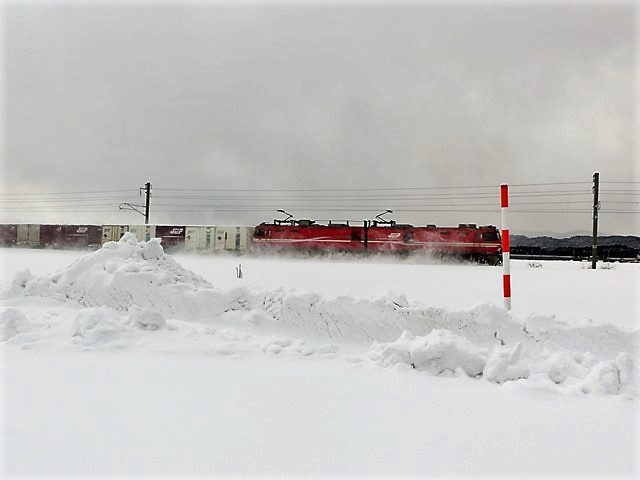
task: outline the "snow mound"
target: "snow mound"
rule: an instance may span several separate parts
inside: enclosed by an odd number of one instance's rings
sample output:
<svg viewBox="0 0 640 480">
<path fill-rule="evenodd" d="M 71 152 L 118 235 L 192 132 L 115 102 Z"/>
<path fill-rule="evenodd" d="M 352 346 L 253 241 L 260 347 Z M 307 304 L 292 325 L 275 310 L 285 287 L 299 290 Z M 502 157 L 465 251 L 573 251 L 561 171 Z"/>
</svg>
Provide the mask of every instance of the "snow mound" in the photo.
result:
<svg viewBox="0 0 640 480">
<path fill-rule="evenodd" d="M 589 373 L 582 383 L 581 388 L 584 393 L 617 394 L 621 392 L 622 384 L 620 378 L 620 372 L 615 362 L 609 361 L 604 361 L 597 364 Z"/>
<path fill-rule="evenodd" d="M 498 383 L 502 383 L 528 377 L 530 372 L 529 367 L 522 362 L 522 343 L 518 342 L 512 347 L 496 346 L 487 361 L 483 369 L 483 374 L 486 379 Z"/>
<path fill-rule="evenodd" d="M 490 349 L 480 347 L 462 336 L 443 329 L 437 329 L 425 336 L 415 336 L 407 330 L 394 342 L 374 344 L 366 356 L 371 361 L 386 367 L 399 365 L 439 375 L 448 376 L 465 374 L 474 377 L 481 377 L 488 381 L 500 384 L 525 379 L 545 385 L 552 381 L 558 392 L 585 394 L 617 394 L 626 393 L 633 397 L 635 365 L 628 353 L 620 353 L 614 360 L 598 360 L 591 352 L 579 353 L 566 351 L 549 353 L 530 349 L 526 355 L 523 343 L 519 342 L 511 346 L 499 344 Z"/>
<path fill-rule="evenodd" d="M 90 346 L 110 343 L 120 338 L 125 327 L 114 317 L 113 312 L 105 308 L 88 308 L 80 311 L 73 322 L 72 331 L 72 336 L 76 342 L 85 346 Z"/>
<path fill-rule="evenodd" d="M 13 296 L 20 295 L 24 290 L 28 282 L 32 281 L 34 278 L 33 274 L 28 269 L 19 272 L 15 274 L 8 288 L 4 288 L 0 294 L 0 298 L 9 298 Z"/>
<path fill-rule="evenodd" d="M 613 359 L 601 360 L 589 352 L 581 353 L 573 352 L 555 352 L 547 356 L 543 356 L 538 363 L 532 364 L 532 371 L 538 374 L 542 374 L 565 391 L 577 393 L 616 394 L 633 391 L 634 386 L 634 376 L 635 366 L 629 354 L 621 352 Z"/>
<path fill-rule="evenodd" d="M 49 317 L 43 322 L 29 322 L 19 310 L 9 308 L 0 315 L 0 340 L 11 344 L 16 336 L 21 342 L 54 341 L 58 331 L 64 340 L 85 348 L 116 345 L 137 348 L 149 341 L 160 341 L 166 349 L 177 338 L 190 338 L 181 348 L 190 349 L 200 337 L 210 350 L 226 354 L 255 351 L 267 354 L 338 355 L 340 343 L 360 346 L 359 355 L 351 356 L 356 361 L 370 361 L 383 366 L 399 366 L 440 375 L 462 375 L 476 377 L 498 384 L 523 380 L 543 382 L 561 391 L 582 393 L 619 394 L 633 390 L 635 365 L 630 355 L 638 340 L 638 333 L 607 326 L 565 324 L 552 317 L 535 315 L 519 320 L 503 308 L 492 304 L 481 304 L 462 311 L 434 307 L 410 302 L 405 295 L 389 294 L 369 299 L 341 296 L 330 299 L 316 293 L 213 285 L 186 269 L 164 253 L 159 238 L 140 243 L 128 232 L 117 242 L 108 242 L 102 248 L 79 259 L 60 272 L 36 278 L 27 271 L 16 275 L 3 297 L 33 297 L 51 299 L 74 308 L 74 321 L 64 324 L 61 318 Z M 197 324 L 215 328 L 215 332 L 200 330 Z M 21 335 L 27 326 L 29 337 Z"/>
<path fill-rule="evenodd" d="M 374 361 L 378 360 L 384 365 L 407 364 L 418 370 L 423 370 L 437 374 L 454 374 L 458 369 L 462 369 L 468 376 L 476 376 L 481 374 L 487 358 L 487 349 L 479 347 L 465 338 L 443 329 L 436 329 L 427 335 L 417 337 L 405 330 L 397 341 L 373 346 L 369 356 Z"/>
<path fill-rule="evenodd" d="M 19 310 L 15 308 L 9 308 L 0 313 L 0 341 L 6 341 L 18 335 L 22 329 L 27 323 L 27 317 Z"/>
<path fill-rule="evenodd" d="M 133 325 L 143 330 L 158 330 L 166 326 L 166 320 L 159 312 L 148 309 L 143 309 L 133 306 L 129 312 L 129 317 Z"/>
<path fill-rule="evenodd" d="M 135 333 L 141 331 L 156 331 L 166 327 L 167 323 L 164 317 L 159 313 L 155 311 L 134 306 L 126 315 L 105 307 L 91 307 L 80 310 L 73 321 L 71 332 L 73 342 L 84 347 L 91 347 L 110 346 L 116 343 L 126 347 L 128 343 L 135 341 Z"/>
<path fill-rule="evenodd" d="M 138 242 L 133 234 L 128 232 L 117 242 L 106 242 L 102 248 L 81 258 L 62 271 L 35 279 L 27 273 L 21 274 L 19 278 L 14 278 L 9 294 L 49 297 L 62 301 L 73 301 L 87 307 L 106 307 L 118 310 L 128 310 L 133 306 L 150 309 L 166 314 L 182 312 L 198 316 L 207 315 L 215 306 L 199 295 L 200 289 L 210 289 L 211 285 L 207 281 L 185 269 L 164 253 L 159 239 L 152 239 L 147 242 Z"/>
</svg>

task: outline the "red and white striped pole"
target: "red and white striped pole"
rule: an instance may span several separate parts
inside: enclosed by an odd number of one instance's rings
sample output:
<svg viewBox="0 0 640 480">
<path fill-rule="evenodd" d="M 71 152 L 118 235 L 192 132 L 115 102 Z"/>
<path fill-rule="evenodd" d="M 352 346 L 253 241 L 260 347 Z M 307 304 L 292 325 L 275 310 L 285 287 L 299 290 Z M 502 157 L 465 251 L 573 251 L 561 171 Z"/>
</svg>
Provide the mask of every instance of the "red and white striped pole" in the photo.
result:
<svg viewBox="0 0 640 480">
<path fill-rule="evenodd" d="M 506 310 L 511 310 L 511 293 L 510 270 L 510 236 L 507 222 L 508 196 L 508 184 L 501 184 L 501 206 L 502 228 L 502 246 L 503 268 L 503 286 L 504 302 Z"/>
</svg>

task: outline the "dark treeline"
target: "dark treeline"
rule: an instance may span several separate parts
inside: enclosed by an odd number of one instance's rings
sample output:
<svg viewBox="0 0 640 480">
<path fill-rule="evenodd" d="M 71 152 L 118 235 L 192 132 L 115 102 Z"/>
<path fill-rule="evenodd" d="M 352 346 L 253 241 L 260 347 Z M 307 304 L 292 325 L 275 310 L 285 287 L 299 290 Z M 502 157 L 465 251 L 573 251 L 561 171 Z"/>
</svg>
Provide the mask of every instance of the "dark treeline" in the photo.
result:
<svg viewBox="0 0 640 480">
<path fill-rule="evenodd" d="M 592 237 L 585 235 L 575 236 L 567 238 L 537 237 L 532 238 L 521 235 L 512 235 L 511 240 L 511 253 L 513 257 L 567 257 L 575 259 L 589 259 L 592 251 Z M 612 260 L 621 259 L 630 260 L 640 258 L 640 237 L 630 236 L 603 236 L 598 238 L 598 257 L 603 260 Z"/>
</svg>

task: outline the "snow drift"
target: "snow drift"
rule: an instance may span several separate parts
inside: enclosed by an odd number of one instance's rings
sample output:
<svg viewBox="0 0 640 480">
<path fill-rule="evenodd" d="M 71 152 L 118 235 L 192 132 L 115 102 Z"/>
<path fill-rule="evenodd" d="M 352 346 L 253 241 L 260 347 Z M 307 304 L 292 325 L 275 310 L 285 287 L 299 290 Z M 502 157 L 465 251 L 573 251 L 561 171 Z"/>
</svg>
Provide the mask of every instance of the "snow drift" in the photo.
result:
<svg viewBox="0 0 640 480">
<path fill-rule="evenodd" d="M 178 337 L 189 338 L 190 346 L 222 354 L 327 355 L 355 362 L 371 362 L 384 367 L 407 368 L 439 375 L 476 377 L 498 384 L 527 381 L 545 388 L 567 393 L 634 394 L 634 361 L 631 355 L 638 331 L 626 331 L 612 326 L 570 325 L 550 317 L 534 316 L 524 319 L 515 318 L 502 308 L 491 304 L 483 304 L 464 311 L 454 311 L 410 302 L 404 295 L 390 295 L 369 299 L 344 297 L 327 298 L 316 293 L 282 289 L 270 291 L 214 285 L 184 268 L 164 252 L 158 239 L 140 243 L 128 232 L 117 242 L 110 242 L 54 274 L 34 278 L 29 272 L 19 273 L 2 293 L 3 299 L 36 298 L 54 301 L 71 309 L 73 322 L 55 318 L 30 318 L 29 308 L 12 306 L 0 312 L 0 340 L 10 345 L 35 345 L 78 346 L 82 348 L 139 348 L 141 344 L 167 350 Z"/>
</svg>

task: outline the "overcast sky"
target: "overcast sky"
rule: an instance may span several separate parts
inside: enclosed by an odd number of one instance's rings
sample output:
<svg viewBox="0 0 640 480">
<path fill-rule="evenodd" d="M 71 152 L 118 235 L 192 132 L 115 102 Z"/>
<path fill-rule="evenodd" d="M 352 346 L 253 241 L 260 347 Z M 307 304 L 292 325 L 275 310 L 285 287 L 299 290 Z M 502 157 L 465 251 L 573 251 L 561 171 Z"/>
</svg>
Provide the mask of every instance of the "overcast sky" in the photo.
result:
<svg viewBox="0 0 640 480">
<path fill-rule="evenodd" d="M 251 5 L 130 3 L 55 6 L 20 2 L 5 5 L 4 192 L 0 206 L 2 222 L 144 223 L 139 213 L 118 211 L 119 202 L 142 202 L 137 188 L 152 181 L 151 223 L 200 224 L 253 224 L 274 218 L 276 208 L 290 209 L 297 218 L 364 219 L 390 207 L 396 220 L 415 224 L 500 223 L 498 184 L 514 183 L 511 228 L 515 232 L 591 230 L 591 181 L 594 171 L 601 172 L 602 207 L 600 228 L 603 233 L 640 234 L 640 201 L 640 171 L 636 146 L 636 70 L 637 18 L 633 2 L 615 3 L 504 6 L 494 2 L 451 5 L 428 3 L 399 7 L 366 5 Z M 92 194 L 60 195 L 72 192 L 98 192 Z M 188 195 L 208 198 L 183 199 Z"/>
</svg>

